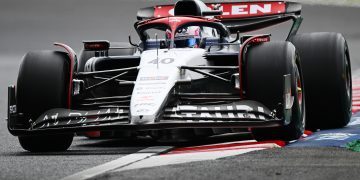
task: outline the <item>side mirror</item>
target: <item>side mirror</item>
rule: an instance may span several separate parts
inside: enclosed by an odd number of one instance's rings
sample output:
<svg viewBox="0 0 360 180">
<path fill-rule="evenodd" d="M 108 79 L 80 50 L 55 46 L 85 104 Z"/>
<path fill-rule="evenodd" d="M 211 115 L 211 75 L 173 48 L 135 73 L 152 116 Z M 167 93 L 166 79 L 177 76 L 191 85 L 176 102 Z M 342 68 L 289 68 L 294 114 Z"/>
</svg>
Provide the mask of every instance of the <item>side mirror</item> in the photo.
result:
<svg viewBox="0 0 360 180">
<path fill-rule="evenodd" d="M 240 39 L 240 33 L 241 32 L 237 31 L 237 35 L 235 39 L 236 40 L 234 40 L 229 43 L 234 43 Z"/>
<path fill-rule="evenodd" d="M 139 45 L 132 42 L 131 37 L 131 35 L 129 35 L 128 38 L 130 45 L 135 46 L 133 47 L 138 47 L 139 49 Z"/>
<path fill-rule="evenodd" d="M 161 40 L 160 43 L 160 49 L 166 49 L 168 47 L 167 44 L 165 40 Z"/>
<path fill-rule="evenodd" d="M 206 42 L 207 38 L 202 38 L 200 41 L 199 46 L 200 48 L 205 49 L 206 47 Z"/>
</svg>

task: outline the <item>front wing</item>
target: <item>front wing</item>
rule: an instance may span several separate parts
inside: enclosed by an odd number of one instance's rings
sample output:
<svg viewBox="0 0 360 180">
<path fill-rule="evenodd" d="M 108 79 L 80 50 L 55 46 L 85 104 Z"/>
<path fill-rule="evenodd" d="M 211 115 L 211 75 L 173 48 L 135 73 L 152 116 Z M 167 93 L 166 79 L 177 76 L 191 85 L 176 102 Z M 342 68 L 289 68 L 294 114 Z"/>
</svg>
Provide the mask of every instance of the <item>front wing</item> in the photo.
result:
<svg viewBox="0 0 360 180">
<path fill-rule="evenodd" d="M 249 101 L 243 100 L 234 103 L 217 105 L 187 105 L 165 108 L 162 113 L 155 122 L 144 124 L 132 124 L 129 119 L 130 114 L 128 107 L 111 107 L 103 109 L 89 110 L 52 109 L 42 114 L 39 118 L 34 121 L 29 121 L 31 127 L 21 128 L 15 124 L 20 121 L 24 122 L 24 118 L 22 114 L 14 111 L 10 108 L 15 106 L 15 102 L 9 102 L 8 129 L 14 135 L 30 135 L 51 134 L 71 132 L 101 131 L 114 130 L 152 130 L 165 129 L 188 128 L 243 128 L 266 127 L 284 126 L 284 120 L 276 118 L 274 114 L 261 104 L 254 101 Z M 9 96 L 9 100 L 14 99 Z"/>
<path fill-rule="evenodd" d="M 138 123 L 131 123 L 130 119 L 131 113 L 128 106 L 116 106 L 99 109 L 91 110 L 52 109 L 44 113 L 34 121 L 25 119 L 23 114 L 17 111 L 16 104 L 15 87 L 10 85 L 8 93 L 8 128 L 11 134 L 19 136 L 25 135 L 49 134 L 71 132 L 101 131 L 112 130 L 152 130 L 165 129 L 188 128 L 255 128 L 283 126 L 289 124 L 291 120 L 291 112 L 293 101 L 290 93 L 291 91 L 290 75 L 284 75 L 284 101 L 281 109 L 277 111 L 271 111 L 262 104 L 255 101 L 245 100 L 240 100 L 232 103 L 211 105 L 178 105 L 174 107 L 165 107 L 159 115 L 153 122 L 144 124 Z M 23 126 L 25 121 L 29 121 L 30 127 Z"/>
</svg>

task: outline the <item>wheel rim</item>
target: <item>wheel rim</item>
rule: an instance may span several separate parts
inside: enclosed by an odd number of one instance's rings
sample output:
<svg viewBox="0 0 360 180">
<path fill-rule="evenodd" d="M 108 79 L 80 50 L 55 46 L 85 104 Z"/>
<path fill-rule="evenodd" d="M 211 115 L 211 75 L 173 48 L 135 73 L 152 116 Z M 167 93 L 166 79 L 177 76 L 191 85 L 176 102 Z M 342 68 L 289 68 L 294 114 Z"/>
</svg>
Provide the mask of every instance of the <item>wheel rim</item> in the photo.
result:
<svg viewBox="0 0 360 180">
<path fill-rule="evenodd" d="M 347 54 L 345 54 L 345 77 L 343 77 L 347 79 L 345 79 L 346 85 L 345 83 L 346 89 L 346 90 L 348 102 L 350 104 L 349 108 L 349 112 L 353 111 L 352 110 L 352 102 L 351 104 L 352 98 L 352 86 L 351 71 L 349 67 L 350 67 L 349 64 L 349 59 Z"/>
<path fill-rule="evenodd" d="M 297 78 L 297 90 L 296 88 L 297 93 L 298 101 L 302 112 L 303 108 L 302 110 L 303 106 L 302 108 L 303 100 L 302 86 L 301 79 L 299 78 Z"/>
<path fill-rule="evenodd" d="M 296 94 L 295 94 L 297 97 L 298 102 L 300 109 L 301 113 L 303 110 L 303 92 L 302 92 L 303 90 L 301 77 L 300 77 L 298 68 L 296 68 Z"/>
<path fill-rule="evenodd" d="M 301 125 L 302 130 L 305 130 L 305 110 L 304 103 L 303 88 L 302 77 L 301 79 L 300 73 L 298 67 L 296 67 L 296 75 L 295 73 L 296 79 L 296 93 L 297 99 L 299 106 L 301 119 L 302 123 Z"/>
</svg>

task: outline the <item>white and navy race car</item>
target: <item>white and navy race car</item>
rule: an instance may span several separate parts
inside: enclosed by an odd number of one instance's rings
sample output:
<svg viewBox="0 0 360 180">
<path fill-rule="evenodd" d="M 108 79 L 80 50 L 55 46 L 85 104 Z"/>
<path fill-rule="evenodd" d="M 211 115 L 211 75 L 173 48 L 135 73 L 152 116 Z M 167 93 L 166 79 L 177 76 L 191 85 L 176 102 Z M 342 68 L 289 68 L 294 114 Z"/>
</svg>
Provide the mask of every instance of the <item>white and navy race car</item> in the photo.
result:
<svg viewBox="0 0 360 180">
<path fill-rule="evenodd" d="M 62 151 L 68 149 L 75 133 L 90 132 L 109 132 L 121 134 L 145 134 L 158 139 L 173 137 L 190 138 L 225 133 L 235 129 L 249 130 L 257 140 L 278 139 L 288 141 L 297 139 L 303 134 L 305 127 L 312 129 L 321 129 L 342 127 L 348 123 L 351 115 L 351 104 L 352 92 L 350 60 L 347 43 L 343 36 L 337 33 L 322 33 L 296 34 L 302 21 L 300 4 L 281 1 L 215 3 L 206 4 L 198 0 L 182 0 L 173 5 L 166 5 L 140 9 L 134 26 L 141 40 L 138 44 L 131 41 L 130 36 L 128 45 L 106 41 L 84 41 L 84 47 L 78 59 L 74 51 L 66 44 L 54 43 L 65 51 L 39 51 L 26 53 L 22 61 L 16 86 L 9 86 L 8 100 L 8 128 L 11 134 L 18 136 L 20 143 L 25 150 L 36 152 L 41 151 Z M 274 25 L 288 21 L 294 22 L 285 41 L 270 41 L 270 34 L 248 35 L 243 33 Z"/>
</svg>

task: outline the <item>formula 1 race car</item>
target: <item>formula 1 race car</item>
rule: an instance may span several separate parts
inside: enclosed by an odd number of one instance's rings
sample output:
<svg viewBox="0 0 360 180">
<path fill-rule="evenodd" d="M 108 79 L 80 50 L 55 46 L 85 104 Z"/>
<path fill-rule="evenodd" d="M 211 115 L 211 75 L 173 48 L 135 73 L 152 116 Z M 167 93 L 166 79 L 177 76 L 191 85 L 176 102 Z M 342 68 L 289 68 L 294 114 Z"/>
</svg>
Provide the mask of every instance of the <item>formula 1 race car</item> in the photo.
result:
<svg viewBox="0 0 360 180">
<path fill-rule="evenodd" d="M 26 150 L 34 152 L 45 151 L 62 151 L 68 149 L 72 142 L 75 133 L 87 132 L 91 131 L 145 134 L 158 139 L 171 135 L 181 137 L 207 136 L 228 132 L 235 129 L 245 129 L 250 131 L 256 140 L 266 140 L 275 139 L 287 141 L 296 140 L 303 134 L 305 127 L 309 129 L 319 129 L 338 128 L 347 125 L 351 116 L 352 84 L 349 51 L 346 41 L 342 35 L 337 33 L 322 33 L 296 34 L 303 19 L 300 15 L 301 5 L 297 3 L 280 1 L 205 3 L 198 0 L 182 0 L 173 5 L 158 6 L 140 9 L 137 16 L 138 21 L 134 25 L 141 41 L 137 44 L 129 40 L 129 45 L 104 41 L 84 41 L 84 47 L 78 59 L 74 51 L 66 44 L 54 43 L 65 51 L 44 51 L 30 52 L 25 55 L 20 68 L 16 86 L 8 86 L 8 128 L 11 134 L 18 136 L 21 146 Z M 242 34 L 287 21 L 294 21 L 289 33 L 285 41 L 270 41 L 270 34 L 248 35 Z"/>
</svg>

